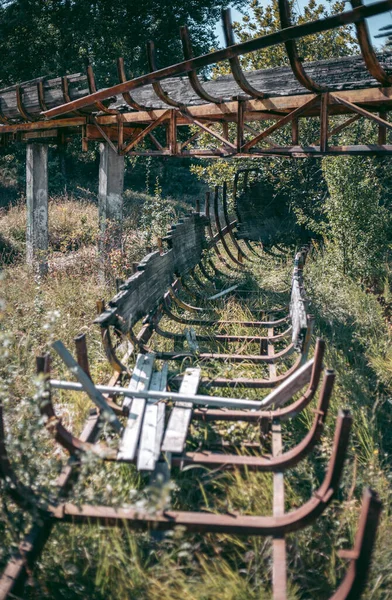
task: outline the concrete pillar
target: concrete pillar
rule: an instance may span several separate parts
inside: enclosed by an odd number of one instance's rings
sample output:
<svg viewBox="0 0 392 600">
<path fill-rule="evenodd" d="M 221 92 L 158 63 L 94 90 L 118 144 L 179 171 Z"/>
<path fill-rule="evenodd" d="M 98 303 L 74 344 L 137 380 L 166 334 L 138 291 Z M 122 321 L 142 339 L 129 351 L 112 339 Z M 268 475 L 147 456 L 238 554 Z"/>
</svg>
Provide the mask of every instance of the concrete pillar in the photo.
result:
<svg viewBox="0 0 392 600">
<path fill-rule="evenodd" d="M 47 254 L 48 252 L 48 146 L 45 144 L 31 143 L 27 145 L 26 160 L 26 188 L 27 210 L 27 226 L 26 245 L 27 263 L 33 265 L 37 265 L 39 274 L 46 275 L 48 270 Z"/>
<path fill-rule="evenodd" d="M 100 144 L 99 188 L 99 194 L 98 198 L 100 231 L 99 250 L 101 258 L 101 265 L 105 271 L 105 265 L 110 264 L 110 252 L 121 247 L 121 236 L 122 230 L 123 208 L 124 166 L 124 156 L 119 156 L 106 141 Z"/>
</svg>

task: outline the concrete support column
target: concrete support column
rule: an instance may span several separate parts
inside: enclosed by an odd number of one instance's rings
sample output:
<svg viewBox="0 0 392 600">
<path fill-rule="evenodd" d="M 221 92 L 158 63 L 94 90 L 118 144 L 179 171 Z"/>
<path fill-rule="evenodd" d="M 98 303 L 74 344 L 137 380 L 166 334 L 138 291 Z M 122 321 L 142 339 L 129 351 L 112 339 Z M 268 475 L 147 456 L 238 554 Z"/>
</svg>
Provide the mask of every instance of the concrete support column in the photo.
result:
<svg viewBox="0 0 392 600">
<path fill-rule="evenodd" d="M 106 271 L 105 267 L 110 265 L 110 252 L 121 247 L 121 236 L 122 230 L 123 208 L 124 168 L 124 156 L 119 156 L 106 141 L 100 144 L 99 188 L 99 195 L 98 199 L 99 209 L 100 236 L 99 247 L 101 270 Z"/>
<path fill-rule="evenodd" d="M 47 256 L 48 250 L 48 146 L 44 144 L 32 143 L 27 145 L 26 160 L 26 188 L 27 210 L 27 226 L 26 245 L 27 263 L 33 265 L 37 265 L 40 276 L 46 275 L 48 271 L 48 260 Z"/>
</svg>

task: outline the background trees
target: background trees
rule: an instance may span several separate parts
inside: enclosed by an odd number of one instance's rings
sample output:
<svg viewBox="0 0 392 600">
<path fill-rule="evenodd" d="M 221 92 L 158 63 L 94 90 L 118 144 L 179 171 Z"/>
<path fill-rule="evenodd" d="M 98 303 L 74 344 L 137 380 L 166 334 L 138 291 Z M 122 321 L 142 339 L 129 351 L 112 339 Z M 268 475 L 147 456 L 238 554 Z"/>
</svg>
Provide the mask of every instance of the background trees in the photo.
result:
<svg viewBox="0 0 392 600">
<path fill-rule="evenodd" d="M 0 87 L 42 76 L 78 72 L 89 62 L 94 65 L 98 83 L 102 86 L 115 81 L 116 73 L 115 61 L 119 56 L 123 56 L 130 76 L 136 76 L 147 71 L 145 44 L 150 38 L 156 42 L 159 63 L 164 66 L 180 60 L 182 55 L 179 34 L 180 25 L 188 24 L 196 53 L 207 52 L 215 42 L 214 27 L 226 0 L 189 0 L 185 2 L 178 0 L 124 0 L 120 2 L 112 2 L 105 0 L 0 0 L 0 52 L 3 59 L 0 66 Z M 246 0 L 235 0 L 234 5 L 241 6 Z"/>
</svg>

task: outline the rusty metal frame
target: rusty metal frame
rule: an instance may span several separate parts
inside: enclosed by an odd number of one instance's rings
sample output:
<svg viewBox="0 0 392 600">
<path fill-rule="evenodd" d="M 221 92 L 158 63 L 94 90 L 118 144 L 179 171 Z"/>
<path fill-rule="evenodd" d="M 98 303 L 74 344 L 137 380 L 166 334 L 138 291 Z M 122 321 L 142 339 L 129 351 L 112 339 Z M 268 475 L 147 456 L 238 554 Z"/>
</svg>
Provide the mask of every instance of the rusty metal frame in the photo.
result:
<svg viewBox="0 0 392 600">
<path fill-rule="evenodd" d="M 233 270 L 233 267 L 228 263 L 226 259 L 221 253 L 218 247 L 217 242 L 221 239 L 218 232 L 215 237 L 212 229 L 210 211 L 210 193 L 208 190 L 205 195 L 205 215 L 208 220 L 207 228 L 210 238 L 209 242 L 214 251 L 218 258 L 227 269 Z M 236 271 L 239 269 L 235 266 L 234 269 Z M 222 230 L 221 233 L 222 236 Z M 243 267 L 243 265 L 240 266 Z"/>
<path fill-rule="evenodd" d="M 320 394 L 312 425 L 305 437 L 294 447 L 278 456 L 266 455 L 259 456 L 234 454 L 225 454 L 207 451 L 192 452 L 188 452 L 177 457 L 172 457 L 174 461 L 178 461 L 181 466 L 185 466 L 189 465 L 213 468 L 254 470 L 273 473 L 280 472 L 293 467 L 311 452 L 319 441 L 323 431 L 328 411 L 329 403 L 333 387 L 334 377 L 332 372 L 330 376 L 325 378 L 323 383 L 323 387 Z"/>
<path fill-rule="evenodd" d="M 227 183 L 225 180 L 222 187 L 222 201 L 224 221 L 226 227 L 233 244 L 241 256 L 250 262 L 256 262 L 248 256 L 240 246 L 234 234 L 233 233 L 229 218 L 227 200 Z"/>
<path fill-rule="evenodd" d="M 151 83 L 155 93 L 161 101 L 170 106 L 175 108 L 179 108 L 184 107 L 184 104 L 173 99 L 167 94 L 162 87 L 161 83 L 159 81 L 155 81 Z M 156 57 L 155 46 L 154 42 L 151 40 L 146 43 L 147 56 L 150 72 L 153 73 L 158 70 L 156 62 Z"/>
<path fill-rule="evenodd" d="M 248 82 L 242 68 L 239 60 L 237 56 L 229 58 L 230 67 L 234 78 L 238 86 L 247 94 L 254 98 L 259 99 L 265 98 L 265 94 L 261 91 L 258 90 Z M 226 47 L 230 47 L 235 45 L 235 42 L 231 18 L 231 10 L 230 8 L 222 10 L 222 21 Z"/>
<path fill-rule="evenodd" d="M 45 99 L 45 95 L 44 86 L 45 78 L 41 78 L 37 83 L 37 94 L 40 108 L 43 112 L 47 110 L 48 110 Z"/>
<path fill-rule="evenodd" d="M 24 105 L 23 100 L 23 90 L 20 84 L 17 84 L 15 87 L 16 100 L 18 112 L 25 121 L 34 121 L 37 119 L 27 111 Z"/>
<path fill-rule="evenodd" d="M 97 90 L 96 86 L 94 73 L 93 68 L 91 64 L 88 64 L 86 72 L 88 85 L 90 93 L 91 94 L 95 93 Z M 100 101 L 96 101 L 95 104 L 96 109 L 99 111 L 109 115 L 115 115 L 119 114 L 119 111 L 114 109 L 109 109 Z"/>
<path fill-rule="evenodd" d="M 319 85 L 311 78 L 307 75 L 300 59 L 295 40 L 289 40 L 285 42 L 285 46 L 292 71 L 294 75 L 301 85 L 313 92 L 319 93 L 327 91 L 327 89 Z M 281 26 L 282 30 L 292 27 L 290 12 L 290 6 L 288 0 L 278 0 L 278 4 Z"/>
<path fill-rule="evenodd" d="M 392 75 L 388 75 L 381 66 L 374 51 L 366 22 L 362 20 L 354 24 L 355 25 L 358 43 L 360 47 L 361 53 L 367 68 L 369 72 L 376 80 L 380 82 L 382 86 L 388 86 L 392 85 Z M 350 0 L 352 7 L 357 8 L 363 6 L 362 0 Z"/>
<path fill-rule="evenodd" d="M 205 91 L 203 87 L 198 78 L 197 74 L 195 70 L 192 70 L 187 73 L 190 84 L 192 88 L 199 97 L 207 102 L 212 103 L 221 104 L 223 100 L 220 98 L 215 97 Z M 183 25 L 180 29 L 180 34 L 182 45 L 183 52 L 185 60 L 192 60 L 194 57 L 188 27 Z"/>
<path fill-rule="evenodd" d="M 145 106 L 139 103 L 132 97 L 129 91 L 124 93 L 123 91 L 122 96 L 125 102 L 132 108 L 137 111 L 148 111 L 149 109 Z M 118 78 L 121 84 L 127 81 L 125 70 L 124 61 L 122 57 L 119 57 L 117 61 L 117 68 Z"/>
<path fill-rule="evenodd" d="M 306 100 L 302 105 L 289 113 L 250 140 L 246 142 L 241 148 L 241 152 L 245 152 L 249 150 L 265 138 L 278 129 L 282 127 L 291 122 L 310 108 L 319 103 L 320 100 L 318 94 L 309 100 Z M 278 148 L 273 150 L 277 152 Z"/>
<path fill-rule="evenodd" d="M 350 414 L 346 411 L 339 411 L 332 450 L 327 470 L 323 482 L 319 488 L 305 504 L 290 512 L 277 516 L 241 516 L 230 514 L 217 514 L 183 511 L 174 511 L 170 510 L 153 513 L 139 509 L 128 509 L 86 505 L 78 506 L 68 503 L 48 507 L 48 515 L 60 521 L 78 523 L 99 523 L 105 526 L 124 526 L 125 522 L 129 527 L 146 530 L 151 526 L 158 530 L 169 530 L 179 526 L 184 527 L 186 531 L 203 533 L 212 532 L 245 535 L 256 535 L 275 536 L 288 534 L 307 526 L 323 513 L 337 492 L 342 474 L 348 444 L 352 421 Z"/>
<path fill-rule="evenodd" d="M 238 260 L 232 253 L 230 249 L 227 244 L 225 237 L 223 234 L 220 221 L 218 207 L 219 187 L 215 185 L 214 194 L 214 200 L 213 207 L 215 224 L 218 234 L 220 240 L 226 253 L 231 261 L 236 265 L 243 269 L 244 267 L 243 263 Z M 231 229 L 228 227 L 229 231 Z"/>
<path fill-rule="evenodd" d="M 223 409 L 208 409 L 200 408 L 193 410 L 193 418 L 204 421 L 243 421 L 253 423 L 259 423 L 260 427 L 264 434 L 269 431 L 274 420 L 278 419 L 282 422 L 294 417 L 307 407 L 313 399 L 318 388 L 321 375 L 325 350 L 325 344 L 323 340 L 318 339 L 316 343 L 313 366 L 310 380 L 307 388 L 300 398 L 292 403 L 285 406 L 269 410 L 252 411 Z M 324 380 L 323 385 L 333 385 L 334 375 L 333 371 L 327 370 L 324 375 Z M 326 379 L 332 379 L 332 383 L 326 384 Z M 290 369 L 290 375 L 296 370 Z M 280 379 L 279 383 L 285 380 Z"/>
</svg>

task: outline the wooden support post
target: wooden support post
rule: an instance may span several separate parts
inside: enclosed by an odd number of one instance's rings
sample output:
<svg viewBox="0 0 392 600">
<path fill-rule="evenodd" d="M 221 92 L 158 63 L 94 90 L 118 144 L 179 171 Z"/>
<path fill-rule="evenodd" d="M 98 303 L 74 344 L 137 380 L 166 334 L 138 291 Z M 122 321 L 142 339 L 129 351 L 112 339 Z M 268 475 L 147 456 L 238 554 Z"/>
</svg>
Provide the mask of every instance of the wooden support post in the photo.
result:
<svg viewBox="0 0 392 600">
<path fill-rule="evenodd" d="M 244 114 L 245 106 L 243 101 L 238 98 L 237 119 L 237 151 L 240 152 L 244 143 Z"/>
<path fill-rule="evenodd" d="M 292 145 L 295 146 L 299 144 L 299 119 L 294 119 L 292 122 Z"/>
<path fill-rule="evenodd" d="M 325 93 L 321 95 L 320 116 L 320 152 L 327 152 L 328 148 L 328 114 L 329 94 Z"/>
<path fill-rule="evenodd" d="M 385 145 L 386 143 L 386 138 L 387 128 L 383 125 L 379 124 L 378 129 L 378 144 L 381 145 Z M 379 114 L 380 118 L 384 120 L 387 120 L 387 115 L 386 111 L 380 111 Z"/>
<path fill-rule="evenodd" d="M 31 265 L 37 265 L 39 274 L 43 276 L 47 274 L 48 270 L 47 254 L 48 250 L 48 146 L 44 144 L 33 143 L 27 145 L 26 160 L 26 189 L 27 211 L 27 232 L 26 236 L 27 258 L 27 263 Z"/>
<path fill-rule="evenodd" d="M 88 142 L 87 131 L 87 127 L 88 126 L 84 125 L 82 127 L 82 133 L 81 137 L 82 143 L 82 152 L 87 152 L 88 150 Z"/>
<path fill-rule="evenodd" d="M 173 109 L 170 111 L 169 132 L 169 149 L 171 155 L 177 155 L 177 111 Z"/>
<path fill-rule="evenodd" d="M 100 266 L 100 274 L 104 277 L 106 272 L 106 268 L 110 263 L 110 252 L 121 247 L 121 240 L 123 208 L 124 160 L 124 156 L 118 155 L 108 143 L 100 143 L 99 189 L 99 194 L 98 198 L 100 231 L 99 242 Z"/>
</svg>

